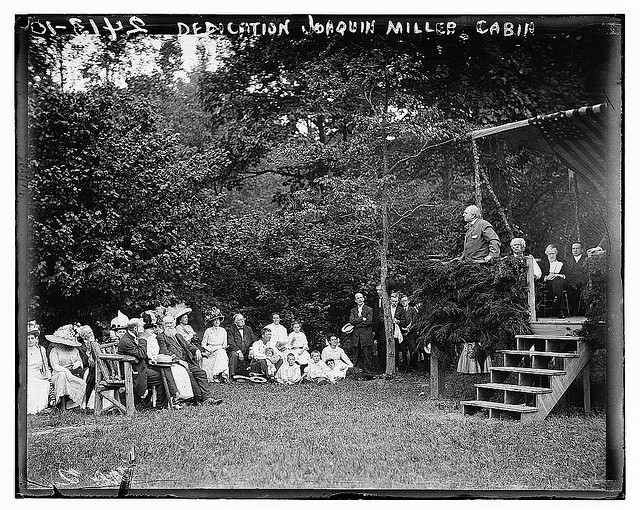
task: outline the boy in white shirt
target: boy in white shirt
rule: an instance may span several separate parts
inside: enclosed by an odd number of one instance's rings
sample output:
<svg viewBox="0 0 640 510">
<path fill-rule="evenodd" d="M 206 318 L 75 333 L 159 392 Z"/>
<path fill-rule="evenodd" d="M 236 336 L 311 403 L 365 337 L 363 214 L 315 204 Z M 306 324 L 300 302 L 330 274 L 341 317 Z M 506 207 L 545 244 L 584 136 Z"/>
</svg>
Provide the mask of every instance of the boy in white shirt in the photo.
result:
<svg viewBox="0 0 640 510">
<path fill-rule="evenodd" d="M 304 379 L 313 382 L 320 384 L 325 384 L 329 382 L 328 374 L 329 370 L 326 364 L 321 359 L 320 351 L 314 350 L 311 354 L 311 359 L 304 371 Z"/>
<path fill-rule="evenodd" d="M 296 362 L 295 357 L 293 353 L 289 353 L 287 356 L 286 364 L 283 364 L 278 371 L 276 375 L 276 379 L 279 383 L 292 385 L 297 383 L 302 380 L 302 376 L 300 372 L 300 366 Z"/>
</svg>

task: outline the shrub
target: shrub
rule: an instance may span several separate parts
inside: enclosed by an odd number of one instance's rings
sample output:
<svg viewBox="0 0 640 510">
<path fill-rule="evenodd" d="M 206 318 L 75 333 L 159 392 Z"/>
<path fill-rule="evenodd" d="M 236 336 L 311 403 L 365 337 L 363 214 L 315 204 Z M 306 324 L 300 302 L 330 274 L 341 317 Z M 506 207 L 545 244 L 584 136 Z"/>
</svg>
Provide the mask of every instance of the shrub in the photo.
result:
<svg viewBox="0 0 640 510">
<path fill-rule="evenodd" d="M 454 261 L 448 264 L 430 261 L 424 263 L 420 270 L 419 280 L 421 284 L 413 296 L 415 302 L 421 303 L 416 326 L 419 333 L 426 341 L 437 345 L 450 356 L 452 363 L 455 358 L 455 345 L 464 342 L 478 342 L 487 355 L 492 356 L 496 350 L 514 346 L 514 334 L 525 334 L 530 332 L 525 263 L 510 256 L 488 265 Z"/>
</svg>

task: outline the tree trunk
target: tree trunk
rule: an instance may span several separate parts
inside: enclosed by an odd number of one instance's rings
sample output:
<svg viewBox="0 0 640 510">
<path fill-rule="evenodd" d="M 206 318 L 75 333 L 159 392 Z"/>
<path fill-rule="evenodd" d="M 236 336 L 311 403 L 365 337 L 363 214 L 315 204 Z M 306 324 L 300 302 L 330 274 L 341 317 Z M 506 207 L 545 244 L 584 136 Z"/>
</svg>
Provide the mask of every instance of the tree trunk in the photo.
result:
<svg viewBox="0 0 640 510">
<path fill-rule="evenodd" d="M 388 263 L 387 258 L 389 243 L 390 232 L 389 215 L 389 186 L 387 178 L 390 171 L 386 137 L 387 133 L 387 119 L 389 104 L 389 78 L 386 65 L 385 68 L 385 99 L 382 123 L 382 132 L 384 137 L 383 144 L 383 167 L 381 193 L 382 242 L 380 249 L 381 273 L 381 283 L 383 291 L 382 299 L 383 303 L 384 318 L 386 342 L 386 366 L 385 375 L 389 376 L 393 376 L 395 372 L 395 344 L 393 336 L 394 326 L 386 284 L 388 273 Z"/>
</svg>

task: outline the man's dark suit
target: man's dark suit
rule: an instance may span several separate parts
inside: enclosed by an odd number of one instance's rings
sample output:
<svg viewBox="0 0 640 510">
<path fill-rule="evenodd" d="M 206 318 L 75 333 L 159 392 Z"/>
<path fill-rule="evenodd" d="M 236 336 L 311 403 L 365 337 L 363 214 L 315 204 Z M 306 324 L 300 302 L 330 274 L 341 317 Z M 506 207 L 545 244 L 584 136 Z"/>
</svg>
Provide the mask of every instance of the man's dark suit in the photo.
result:
<svg viewBox="0 0 640 510">
<path fill-rule="evenodd" d="M 249 362 L 248 357 L 250 347 L 258 339 L 251 327 L 244 325 L 242 335 L 236 323 L 227 329 L 228 345 L 229 369 L 230 379 L 238 372 L 240 366 L 245 372 Z M 240 360 L 238 350 L 243 354 L 243 360 Z"/>
<path fill-rule="evenodd" d="M 408 368 L 415 368 L 417 364 L 416 334 L 414 329 L 417 312 L 416 308 L 408 305 L 407 308 L 403 308 L 404 314 L 404 325 L 400 327 L 404 340 L 400 345 L 400 351 L 407 367 Z M 399 363 L 398 352 L 396 357 L 398 365 Z M 409 357 L 407 361 L 407 352 Z"/>
<path fill-rule="evenodd" d="M 354 327 L 351 340 L 355 350 L 354 365 L 367 371 L 373 370 L 373 340 L 372 333 L 373 309 L 367 305 L 363 305 L 361 314 L 358 313 L 358 306 L 351 309 L 349 321 Z"/>
<path fill-rule="evenodd" d="M 162 332 L 157 335 L 157 339 L 159 347 L 160 353 L 173 356 L 187 363 L 188 374 L 189 373 L 195 401 L 200 402 L 212 397 L 206 373 L 204 370 L 199 367 L 195 356 L 197 348 L 194 344 L 186 342 L 177 331 L 174 338 Z"/>
<path fill-rule="evenodd" d="M 567 277 L 566 285 L 567 285 L 568 296 L 571 309 L 576 315 L 580 313 L 578 306 L 580 302 L 580 294 L 582 289 L 589 279 L 588 258 L 583 253 L 577 263 L 573 255 L 570 256 L 565 264 L 566 268 L 565 270 Z"/>
<path fill-rule="evenodd" d="M 156 395 L 158 406 L 163 407 L 167 402 L 167 397 L 163 384 L 161 375 L 158 371 L 149 369 L 147 365 L 147 344 L 146 339 L 139 337 L 135 339 L 128 330 L 119 341 L 117 349 L 118 353 L 135 357 L 137 361 L 133 364 L 134 378 L 134 395 L 139 398 L 142 397 L 147 389 L 156 388 Z"/>
<path fill-rule="evenodd" d="M 494 258 L 500 257 L 500 241 L 491 224 L 484 219 L 478 218 L 472 223 L 468 223 L 465 235 L 463 253 L 461 257 L 462 260 L 474 262 L 484 262 L 484 257 L 490 255 Z"/>
</svg>

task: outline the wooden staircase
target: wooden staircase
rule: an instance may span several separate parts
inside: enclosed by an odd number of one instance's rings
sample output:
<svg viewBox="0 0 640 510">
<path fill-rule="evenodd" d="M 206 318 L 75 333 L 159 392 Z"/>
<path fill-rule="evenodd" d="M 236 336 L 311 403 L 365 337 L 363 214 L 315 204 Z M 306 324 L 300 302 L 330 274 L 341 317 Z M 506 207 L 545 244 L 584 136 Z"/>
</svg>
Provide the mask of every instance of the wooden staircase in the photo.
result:
<svg viewBox="0 0 640 510">
<path fill-rule="evenodd" d="M 569 319 L 542 319 L 531 324 L 534 335 L 516 335 L 516 349 L 499 351 L 504 357 L 504 366 L 490 368 L 491 382 L 476 384 L 477 399 L 462 402 L 464 414 L 472 414 L 483 410 L 491 418 L 513 418 L 525 421 L 541 421 L 548 415 L 575 379 L 582 371 L 584 377 L 585 409 L 588 413 L 590 405 L 587 394 L 590 390 L 588 364 L 595 350 L 581 337 L 575 334 L 582 327 L 583 318 Z"/>
</svg>

